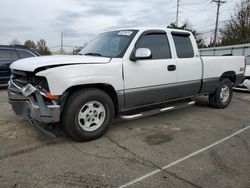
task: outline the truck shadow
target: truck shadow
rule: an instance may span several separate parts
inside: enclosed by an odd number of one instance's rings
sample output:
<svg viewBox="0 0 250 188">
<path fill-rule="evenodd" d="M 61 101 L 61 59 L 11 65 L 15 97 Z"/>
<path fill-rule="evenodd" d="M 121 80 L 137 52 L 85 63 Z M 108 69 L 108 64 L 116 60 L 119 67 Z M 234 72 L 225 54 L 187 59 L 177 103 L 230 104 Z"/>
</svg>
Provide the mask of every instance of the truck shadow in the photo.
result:
<svg viewBox="0 0 250 188">
<path fill-rule="evenodd" d="M 195 105 L 201 107 L 207 107 L 205 108 L 209 107 L 208 97 L 206 96 L 200 96 L 202 97 L 197 97 L 195 100 L 196 104 L 195 102 Z"/>
</svg>

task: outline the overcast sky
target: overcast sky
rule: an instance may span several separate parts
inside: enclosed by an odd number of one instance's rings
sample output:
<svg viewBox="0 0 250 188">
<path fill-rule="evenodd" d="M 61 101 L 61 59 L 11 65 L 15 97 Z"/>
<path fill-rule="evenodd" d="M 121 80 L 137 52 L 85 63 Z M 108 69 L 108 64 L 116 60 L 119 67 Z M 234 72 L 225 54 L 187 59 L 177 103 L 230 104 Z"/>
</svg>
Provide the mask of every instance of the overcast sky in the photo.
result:
<svg viewBox="0 0 250 188">
<path fill-rule="evenodd" d="M 0 44 L 7 44 L 13 39 L 17 39 L 22 42 L 29 39 L 36 41 L 42 38 L 46 40 L 49 47 L 54 51 L 59 49 L 55 46 L 60 46 L 60 32 L 64 32 L 65 45 L 70 46 L 81 45 L 89 40 L 100 32 L 116 28 L 140 26 L 161 26 L 165 27 L 176 19 L 176 0 L 127 0 L 125 1 L 119 0 L 40 0 L 1 0 L 0 5 L 1 9 L 0 14 Z M 215 23 L 216 7 L 217 5 L 209 0 L 180 0 L 180 23 L 188 20 L 197 31 L 204 34 L 207 39 L 213 34 Z M 220 22 L 220 26 L 223 27 L 223 21 L 227 20 L 235 11 L 236 3 L 241 0 L 227 0 L 227 2 L 221 6 Z"/>
</svg>

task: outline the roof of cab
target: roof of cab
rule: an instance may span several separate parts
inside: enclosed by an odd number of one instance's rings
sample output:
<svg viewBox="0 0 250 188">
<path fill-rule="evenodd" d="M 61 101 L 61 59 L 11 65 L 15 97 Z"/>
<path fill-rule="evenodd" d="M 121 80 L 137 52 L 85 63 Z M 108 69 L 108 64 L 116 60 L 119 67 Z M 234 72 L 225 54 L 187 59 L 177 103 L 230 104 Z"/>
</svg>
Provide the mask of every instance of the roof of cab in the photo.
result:
<svg viewBox="0 0 250 188">
<path fill-rule="evenodd" d="M 113 31 L 126 30 L 138 30 L 142 32 L 144 31 L 151 30 L 160 30 L 171 31 L 169 32 L 173 31 L 177 32 L 181 32 L 192 33 L 190 32 L 185 30 L 175 29 L 163 27 L 133 27 L 129 28 L 122 28 L 110 30 L 104 31 L 107 32 Z"/>
</svg>

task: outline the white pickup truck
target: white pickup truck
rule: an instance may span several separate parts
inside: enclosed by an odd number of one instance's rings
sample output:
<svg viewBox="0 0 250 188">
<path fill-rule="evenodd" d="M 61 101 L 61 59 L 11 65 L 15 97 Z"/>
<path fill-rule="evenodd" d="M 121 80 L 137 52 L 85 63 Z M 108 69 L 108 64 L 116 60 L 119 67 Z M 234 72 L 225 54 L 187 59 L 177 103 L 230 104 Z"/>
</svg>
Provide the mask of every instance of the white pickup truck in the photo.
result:
<svg viewBox="0 0 250 188">
<path fill-rule="evenodd" d="M 232 97 L 232 86 L 240 84 L 244 80 L 245 62 L 244 57 L 200 57 L 194 37 L 190 32 L 163 28 L 134 28 L 118 30 L 102 33 L 85 47 L 78 56 L 53 56 L 29 58 L 14 62 L 11 66 L 12 75 L 9 84 L 9 101 L 17 115 L 25 117 L 34 125 L 44 131 L 46 124 L 60 122 L 68 133 L 76 140 L 81 141 L 96 139 L 104 134 L 115 117 L 126 119 L 133 119 L 174 109 L 179 107 L 194 104 L 194 98 L 200 95 L 208 95 L 210 104 L 217 108 L 224 108 L 228 106 Z"/>
</svg>

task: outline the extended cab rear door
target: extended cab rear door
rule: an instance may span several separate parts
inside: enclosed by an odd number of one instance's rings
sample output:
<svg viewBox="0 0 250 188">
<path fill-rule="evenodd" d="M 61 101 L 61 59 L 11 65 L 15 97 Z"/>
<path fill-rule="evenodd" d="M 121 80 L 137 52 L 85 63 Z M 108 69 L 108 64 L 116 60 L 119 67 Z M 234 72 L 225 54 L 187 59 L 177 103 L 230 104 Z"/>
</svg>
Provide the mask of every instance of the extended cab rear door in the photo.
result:
<svg viewBox="0 0 250 188">
<path fill-rule="evenodd" d="M 125 108 L 130 109 L 134 108 L 166 101 L 170 99 L 175 98 L 176 92 L 176 73 L 175 69 L 176 63 L 172 58 L 171 49 L 169 43 L 168 37 L 166 31 L 162 30 L 149 30 L 142 33 L 138 39 L 135 38 L 136 42 L 129 51 L 130 55 L 135 52 L 136 49 L 141 48 L 149 48 L 153 56 L 149 59 L 144 59 L 133 61 L 130 60 L 129 57 L 125 57 L 125 62 L 123 62 L 124 70 L 124 80 L 125 102 Z"/>
<path fill-rule="evenodd" d="M 202 75 L 202 65 L 201 60 L 199 56 L 197 47 L 196 42 L 194 38 L 190 33 L 186 32 L 184 32 L 172 31 L 171 33 L 173 41 L 175 46 L 176 56 L 176 61 L 177 83 L 177 93 L 176 98 L 179 98 L 193 96 L 199 93 L 200 87 L 201 87 Z"/>
</svg>

